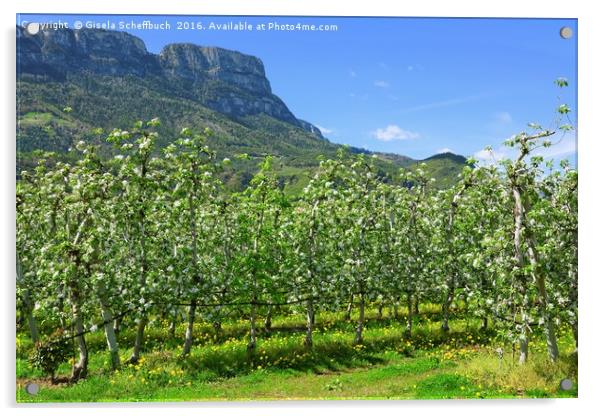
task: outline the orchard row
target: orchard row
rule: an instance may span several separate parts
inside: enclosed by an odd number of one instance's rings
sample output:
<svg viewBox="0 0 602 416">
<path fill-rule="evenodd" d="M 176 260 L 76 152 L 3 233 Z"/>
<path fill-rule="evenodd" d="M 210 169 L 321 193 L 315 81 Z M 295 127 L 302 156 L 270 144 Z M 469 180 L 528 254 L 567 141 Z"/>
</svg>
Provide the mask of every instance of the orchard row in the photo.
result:
<svg viewBox="0 0 602 416">
<path fill-rule="evenodd" d="M 496 330 L 520 346 L 520 362 L 527 361 L 529 340 L 535 330 L 546 336 L 550 360 L 558 359 L 557 327 L 570 325 L 577 341 L 577 172 L 566 163 L 554 166 L 535 154 L 537 149 L 548 147 L 555 132 L 531 126 L 533 131 L 516 135 L 507 142 L 515 157 L 486 165 L 470 159 L 454 187 L 439 191 L 421 168 L 401 171 L 398 178 L 383 178 L 370 156 L 341 153 L 336 160 L 323 160 L 300 196 L 286 196 L 272 167 L 272 157 L 264 158 L 246 190 L 239 193 L 226 192 L 220 177 L 233 168 L 230 159 L 219 160 L 207 144 L 211 131 L 182 130 L 180 137 L 164 149 L 157 149 L 156 119 L 127 131 L 115 130 L 108 137 L 116 152 L 109 158 L 99 156 L 99 148 L 81 141 L 72 149 L 76 162 L 66 164 L 50 153 L 42 156 L 33 172 L 23 172 L 17 186 L 18 306 L 34 342 L 51 356 L 40 359 L 53 361 L 53 344 L 69 338 L 76 341 L 80 359 L 73 365 L 73 380 L 86 376 L 88 361 L 86 335 L 96 324 L 104 329 L 114 369 L 121 365 L 115 331 L 126 322 L 137 327 L 131 362 L 139 360 L 148 321 L 159 316 L 187 325 L 181 354 L 189 355 L 195 339 L 195 323 L 202 319 L 219 328 L 222 320 L 235 315 L 249 320 L 248 350 L 255 350 L 260 318 L 269 326 L 273 310 L 303 312 L 306 316 L 305 345 L 311 349 L 314 318 L 321 311 L 348 311 L 356 307 L 355 343 L 362 344 L 366 304 L 407 309 L 406 336 L 411 338 L 414 308 L 421 300 L 442 304 L 441 329 L 446 332 L 456 297 L 465 298 L 469 314 L 482 320 L 484 327 L 494 318 Z M 40 330 L 39 317 L 44 317 L 45 331 Z"/>
</svg>

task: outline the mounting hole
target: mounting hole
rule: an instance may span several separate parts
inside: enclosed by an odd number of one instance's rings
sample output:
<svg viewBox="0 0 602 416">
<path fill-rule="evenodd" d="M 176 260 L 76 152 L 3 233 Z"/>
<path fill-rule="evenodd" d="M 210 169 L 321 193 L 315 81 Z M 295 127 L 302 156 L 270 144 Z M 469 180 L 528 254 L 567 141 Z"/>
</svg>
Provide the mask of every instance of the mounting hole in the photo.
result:
<svg viewBox="0 0 602 416">
<path fill-rule="evenodd" d="M 30 35 L 36 35 L 40 30 L 40 24 L 35 22 L 29 22 L 31 23 L 27 23 L 27 25 L 25 27 L 26 32 Z"/>
<path fill-rule="evenodd" d="M 572 389 L 573 387 L 573 382 L 569 379 L 562 379 L 560 383 L 560 389 L 564 391 L 568 391 Z"/>
<path fill-rule="evenodd" d="M 565 26 L 560 29 L 560 36 L 564 39 L 568 39 L 572 37 L 573 35 L 573 31 L 571 27 Z"/>
<path fill-rule="evenodd" d="M 40 389 L 38 384 L 36 383 L 27 383 L 25 386 L 25 390 L 28 394 L 33 395 L 37 395 Z"/>
</svg>

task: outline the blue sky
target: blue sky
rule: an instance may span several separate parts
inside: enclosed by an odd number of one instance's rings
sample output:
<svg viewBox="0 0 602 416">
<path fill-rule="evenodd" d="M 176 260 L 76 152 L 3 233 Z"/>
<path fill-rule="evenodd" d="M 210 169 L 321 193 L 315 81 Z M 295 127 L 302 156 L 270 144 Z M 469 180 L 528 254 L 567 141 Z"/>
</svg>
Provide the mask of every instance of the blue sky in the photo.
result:
<svg viewBox="0 0 602 416">
<path fill-rule="evenodd" d="M 186 42 L 232 49 L 259 57 L 263 62 L 274 93 L 282 98 L 296 116 L 317 125 L 331 141 L 379 151 L 393 152 L 420 159 L 448 149 L 459 154 L 486 157 L 480 150 L 491 144 L 498 155 L 508 154 L 501 146 L 502 140 L 520 131 L 531 121 L 552 128 L 556 107 L 562 101 L 573 109 L 572 119 L 576 123 L 577 39 L 577 22 L 573 19 L 474 19 L 286 17 L 134 16 L 20 15 L 22 20 L 45 22 L 66 21 L 72 28 L 75 21 L 105 23 L 112 23 L 149 20 L 156 23 L 169 21 L 171 30 L 126 30 L 145 41 L 149 51 L 157 53 L 168 43 Z M 227 31 L 206 29 L 210 22 L 217 24 L 246 22 L 254 27 L 260 23 L 337 25 L 337 31 Z M 567 157 L 575 163 L 575 135 L 569 135 L 545 154 L 556 158 Z M 177 21 L 204 24 L 205 30 L 176 30 Z M 562 39 L 558 32 L 562 26 L 572 27 L 574 35 L 571 39 Z M 560 91 L 553 83 L 558 76 L 569 79 L 569 87 Z"/>
</svg>

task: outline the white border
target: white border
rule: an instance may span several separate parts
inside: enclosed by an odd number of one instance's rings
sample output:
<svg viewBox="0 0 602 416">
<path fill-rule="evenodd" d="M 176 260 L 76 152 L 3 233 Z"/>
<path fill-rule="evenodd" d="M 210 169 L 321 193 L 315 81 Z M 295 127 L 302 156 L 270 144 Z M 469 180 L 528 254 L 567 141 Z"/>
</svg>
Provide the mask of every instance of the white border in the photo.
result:
<svg viewBox="0 0 602 416">
<path fill-rule="evenodd" d="M 594 1 L 540 1 L 508 0 L 495 2 L 460 0 L 425 0 L 408 2 L 376 0 L 361 2 L 338 0 L 252 0 L 197 2 L 189 0 L 150 1 L 120 0 L 104 0 L 96 2 L 57 0 L 51 1 L 10 0 L 2 2 L 2 38 L 3 54 L 0 66 L 3 96 L 0 101 L 4 135 L 0 153 L 2 157 L 0 191 L 2 198 L 2 246 L 0 250 L 2 269 L 2 328 L 3 340 L 0 344 L 3 374 L 0 392 L 9 414 L 61 415 L 102 414 L 108 412 L 122 414 L 143 411 L 149 415 L 162 415 L 171 409 L 181 414 L 233 414 L 290 415 L 333 412 L 357 415 L 374 410 L 380 413 L 407 413 L 455 415 L 487 414 L 493 415 L 545 414 L 549 415 L 590 414 L 602 398 L 600 364 L 601 329 L 599 319 L 602 315 L 598 298 L 602 295 L 600 255 L 600 211 L 602 136 L 595 123 L 600 117 L 600 80 L 602 69 L 600 62 L 601 16 L 596 10 Z M 579 166 L 581 178 L 579 193 L 580 212 L 579 257 L 580 283 L 580 348 L 579 399 L 549 400 L 368 402 L 337 402 L 189 404 L 136 404 L 114 405 L 91 405 L 82 410 L 78 405 L 20 407 L 15 406 L 14 317 L 14 259 L 15 85 L 15 16 L 16 12 L 49 13 L 205 14 L 260 15 L 409 16 L 500 17 L 558 17 L 579 19 Z"/>
</svg>

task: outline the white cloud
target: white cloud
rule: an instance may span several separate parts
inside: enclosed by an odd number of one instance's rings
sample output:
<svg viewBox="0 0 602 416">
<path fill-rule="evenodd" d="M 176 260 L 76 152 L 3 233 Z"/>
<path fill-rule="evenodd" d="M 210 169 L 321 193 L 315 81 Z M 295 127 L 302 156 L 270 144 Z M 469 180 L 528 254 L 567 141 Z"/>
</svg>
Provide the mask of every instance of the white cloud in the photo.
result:
<svg viewBox="0 0 602 416">
<path fill-rule="evenodd" d="M 375 86 L 381 88 L 386 88 L 390 86 L 390 84 L 386 81 L 382 80 L 378 80 L 374 82 L 374 84 Z"/>
<path fill-rule="evenodd" d="M 408 65 L 407 67 L 407 71 L 412 71 L 414 70 L 414 66 L 412 65 Z"/>
<path fill-rule="evenodd" d="M 349 70 L 349 76 L 352 77 L 357 77 L 357 73 L 353 70 Z"/>
<path fill-rule="evenodd" d="M 403 129 L 396 125 L 389 125 L 384 128 L 379 128 L 372 132 L 372 136 L 378 140 L 387 142 L 395 140 L 405 140 L 416 139 L 420 137 L 418 133 L 406 130 Z"/>
<path fill-rule="evenodd" d="M 316 124 L 315 126 L 320 130 L 323 135 L 330 134 L 334 132 L 334 130 L 332 129 L 327 128 Z"/>
<path fill-rule="evenodd" d="M 513 119 L 509 112 L 499 112 L 495 114 L 495 120 L 499 123 L 504 124 L 508 124 L 512 123 Z"/>
<path fill-rule="evenodd" d="M 449 148 L 442 148 L 438 150 L 437 151 L 438 154 L 445 153 L 455 153 L 455 151 Z"/>
</svg>

